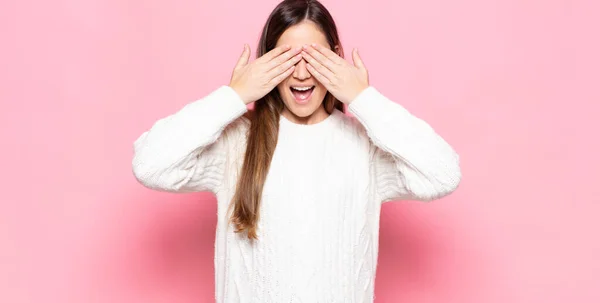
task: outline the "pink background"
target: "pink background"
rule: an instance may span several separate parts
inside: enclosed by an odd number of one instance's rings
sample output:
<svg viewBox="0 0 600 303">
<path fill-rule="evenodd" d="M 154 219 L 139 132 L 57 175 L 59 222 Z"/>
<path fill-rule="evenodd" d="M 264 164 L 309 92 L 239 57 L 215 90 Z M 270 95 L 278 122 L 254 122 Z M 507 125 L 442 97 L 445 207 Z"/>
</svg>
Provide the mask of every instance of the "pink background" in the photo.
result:
<svg viewBox="0 0 600 303">
<path fill-rule="evenodd" d="M 514 0 L 324 1 L 339 24 L 346 53 L 357 45 L 370 71 L 372 85 L 434 126 L 461 154 L 464 180 L 456 194 L 431 204 L 410 202 L 385 204 L 382 213 L 380 262 L 376 284 L 376 302 L 458 302 L 462 303 L 539 302 L 600 302 L 600 205 L 598 124 L 600 88 L 598 1 Z M 0 101 L 1 171 L 0 250 L 0 302 L 170 302 L 211 302 L 213 295 L 213 244 L 216 214 L 215 199 L 209 194 L 176 195 L 153 192 L 138 185 L 131 174 L 132 141 L 156 120 L 227 82 L 245 41 L 254 49 L 262 24 L 277 1 L 134 1 L 100 0 L 14 1 L 0 3 Z"/>
</svg>

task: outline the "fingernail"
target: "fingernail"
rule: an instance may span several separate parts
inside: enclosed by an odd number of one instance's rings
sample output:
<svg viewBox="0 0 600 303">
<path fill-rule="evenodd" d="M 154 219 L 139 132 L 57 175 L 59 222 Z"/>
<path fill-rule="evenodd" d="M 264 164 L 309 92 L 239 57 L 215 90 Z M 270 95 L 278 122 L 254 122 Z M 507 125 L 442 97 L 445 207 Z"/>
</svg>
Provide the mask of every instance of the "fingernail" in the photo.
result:
<svg viewBox="0 0 600 303">
<path fill-rule="evenodd" d="M 316 43 L 314 43 L 310 45 L 314 46 L 312 47 L 316 47 Z"/>
<path fill-rule="evenodd" d="M 304 45 L 303 47 L 304 49 L 308 49 L 308 45 Z"/>
</svg>

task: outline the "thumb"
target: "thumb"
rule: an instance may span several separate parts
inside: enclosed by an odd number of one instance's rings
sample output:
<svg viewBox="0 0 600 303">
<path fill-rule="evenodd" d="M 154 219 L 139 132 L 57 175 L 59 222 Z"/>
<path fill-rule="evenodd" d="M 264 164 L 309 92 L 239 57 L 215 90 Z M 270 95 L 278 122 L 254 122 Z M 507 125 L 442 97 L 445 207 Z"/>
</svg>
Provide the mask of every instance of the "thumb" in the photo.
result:
<svg viewBox="0 0 600 303">
<path fill-rule="evenodd" d="M 355 66 L 360 69 L 365 69 L 365 67 L 364 63 L 360 57 L 358 53 L 358 49 L 356 48 L 354 48 L 352 53 L 353 61 Z"/>
<path fill-rule="evenodd" d="M 250 49 L 248 45 L 246 44 L 244 44 L 244 50 L 241 55 L 236 65 L 236 68 L 239 68 L 244 66 L 248 63 L 250 56 Z"/>
</svg>

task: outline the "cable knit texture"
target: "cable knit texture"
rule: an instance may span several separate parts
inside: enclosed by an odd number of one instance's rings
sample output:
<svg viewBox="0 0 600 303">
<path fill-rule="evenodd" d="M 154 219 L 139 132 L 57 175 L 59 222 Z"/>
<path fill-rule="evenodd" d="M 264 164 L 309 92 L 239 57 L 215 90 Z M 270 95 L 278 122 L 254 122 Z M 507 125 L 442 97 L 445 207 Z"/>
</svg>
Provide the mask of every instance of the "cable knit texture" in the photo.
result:
<svg viewBox="0 0 600 303">
<path fill-rule="evenodd" d="M 373 302 L 378 250 L 379 224 L 381 203 L 394 200 L 410 200 L 429 201 L 443 197 L 456 189 L 461 179 L 458 155 L 426 122 L 410 114 L 405 108 L 382 95 L 373 87 L 366 88 L 348 107 L 352 117 L 336 110 L 323 121 L 310 125 L 295 124 L 281 115 L 278 142 L 264 188 L 258 228 L 258 241 L 250 242 L 241 234 L 236 234 L 228 223 L 228 206 L 235 191 L 236 181 L 243 162 L 249 121 L 243 114 L 247 111 L 246 105 L 230 87 L 222 86 L 203 98 L 187 105 L 177 112 L 158 121 L 134 142 L 133 172 L 140 183 L 149 188 L 171 192 L 211 191 L 217 196 L 218 216 L 215 247 L 216 302 L 274 302 Z"/>
</svg>

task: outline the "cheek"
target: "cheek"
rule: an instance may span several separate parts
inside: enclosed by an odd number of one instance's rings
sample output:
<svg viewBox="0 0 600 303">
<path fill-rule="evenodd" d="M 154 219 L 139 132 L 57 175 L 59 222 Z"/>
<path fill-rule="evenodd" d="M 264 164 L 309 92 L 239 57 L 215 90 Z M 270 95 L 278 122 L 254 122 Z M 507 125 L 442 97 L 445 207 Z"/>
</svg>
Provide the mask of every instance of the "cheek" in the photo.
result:
<svg viewBox="0 0 600 303">
<path fill-rule="evenodd" d="M 277 87 L 277 89 L 279 93 L 279 95 L 284 103 L 288 103 L 293 101 L 292 97 L 290 96 L 289 87 L 287 84 L 279 84 Z"/>
<path fill-rule="evenodd" d="M 276 86 L 280 93 L 284 91 L 285 90 L 289 89 L 288 80 L 293 76 L 289 76 L 281 82 Z"/>
<path fill-rule="evenodd" d="M 281 82 L 283 83 L 278 84 L 276 88 L 277 88 L 278 91 L 281 96 L 284 96 L 284 93 L 287 86 L 285 83 L 285 81 Z"/>
<path fill-rule="evenodd" d="M 317 84 L 319 95 L 320 98 L 323 99 L 327 92 L 327 90 L 324 85 L 323 85 L 320 83 Z"/>
</svg>

